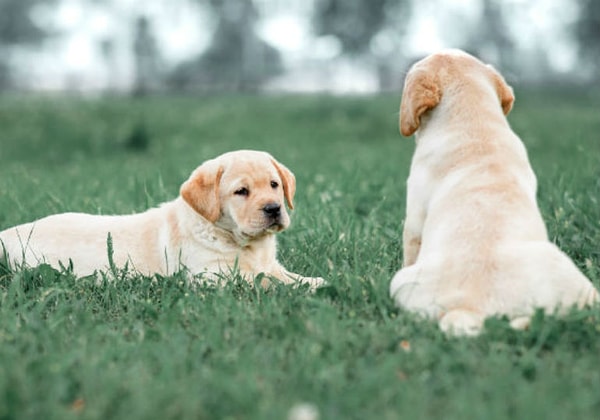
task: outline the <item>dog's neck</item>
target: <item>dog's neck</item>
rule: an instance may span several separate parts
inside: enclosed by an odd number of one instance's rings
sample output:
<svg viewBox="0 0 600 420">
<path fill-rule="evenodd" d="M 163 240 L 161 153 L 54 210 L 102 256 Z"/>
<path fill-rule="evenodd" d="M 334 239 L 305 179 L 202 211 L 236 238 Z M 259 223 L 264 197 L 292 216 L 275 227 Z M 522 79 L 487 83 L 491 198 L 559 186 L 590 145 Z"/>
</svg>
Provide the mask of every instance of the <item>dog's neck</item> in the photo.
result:
<svg viewBox="0 0 600 420">
<path fill-rule="evenodd" d="M 452 95 L 448 95 L 441 100 L 437 107 L 421 116 L 421 124 L 415 135 L 418 144 L 423 137 L 428 137 L 438 131 L 442 133 L 448 132 L 448 127 L 460 127 L 460 131 L 476 130 L 479 132 L 486 132 L 492 130 L 497 131 L 499 127 L 504 127 L 510 131 L 509 123 L 504 115 L 499 103 L 492 101 L 476 101 L 478 95 L 472 94 L 466 96 L 466 101 L 464 95 L 460 101 L 454 100 Z M 479 97 L 482 95 L 478 92 Z"/>
</svg>

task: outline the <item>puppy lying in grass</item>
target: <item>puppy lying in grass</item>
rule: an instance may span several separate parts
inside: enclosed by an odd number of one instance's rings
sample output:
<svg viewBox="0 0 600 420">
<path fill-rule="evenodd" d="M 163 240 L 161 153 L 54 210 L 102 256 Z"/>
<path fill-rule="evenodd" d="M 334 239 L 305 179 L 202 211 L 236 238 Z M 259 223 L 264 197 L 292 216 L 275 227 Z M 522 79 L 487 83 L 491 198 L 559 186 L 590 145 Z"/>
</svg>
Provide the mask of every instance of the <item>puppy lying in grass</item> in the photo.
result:
<svg viewBox="0 0 600 420">
<path fill-rule="evenodd" d="M 55 267 L 71 265 L 78 276 L 89 275 L 113 265 L 120 267 L 127 265 L 146 275 L 159 274 L 166 275 L 185 268 L 193 275 L 201 274 L 212 275 L 231 272 L 235 267 L 249 280 L 260 273 L 287 283 L 297 282 L 308 283 L 312 289 L 322 284 L 322 278 L 306 278 L 289 272 L 276 260 L 276 243 L 275 234 L 287 228 L 290 222 L 284 201 L 292 208 L 296 185 L 293 173 L 267 153 L 255 151 L 234 151 L 205 162 L 193 172 L 188 180 L 181 186 L 180 197 L 140 214 L 109 216 L 69 213 L 54 215 L 0 232 L 0 241 L 9 261 L 18 264 L 37 265 L 45 262 Z M 109 236 L 112 242 L 111 255 L 107 252 L 107 240 Z"/>
<path fill-rule="evenodd" d="M 459 50 L 447 50 L 430 56 L 416 63 L 407 74 L 400 109 L 400 129 L 404 136 L 416 135 L 416 146 L 408 181 L 406 217 L 403 234 L 404 267 L 394 276 L 390 286 L 391 295 L 399 307 L 439 320 L 441 329 L 456 334 L 478 334 L 485 318 L 494 315 L 507 315 L 515 328 L 526 327 L 533 312 L 539 307 L 548 313 L 563 312 L 574 306 L 582 307 L 599 301 L 598 292 L 567 256 L 550 242 L 536 200 L 536 179 L 529 163 L 524 145 L 511 129 L 505 117 L 510 112 L 514 100 L 513 91 L 492 67 Z"/>
</svg>

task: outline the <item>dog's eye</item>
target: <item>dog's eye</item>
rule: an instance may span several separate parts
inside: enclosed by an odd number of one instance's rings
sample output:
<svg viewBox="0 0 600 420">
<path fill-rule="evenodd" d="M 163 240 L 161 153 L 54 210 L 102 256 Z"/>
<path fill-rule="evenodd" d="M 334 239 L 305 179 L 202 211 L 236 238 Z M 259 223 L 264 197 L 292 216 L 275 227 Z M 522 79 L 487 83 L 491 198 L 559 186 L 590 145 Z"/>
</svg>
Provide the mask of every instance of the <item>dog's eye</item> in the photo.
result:
<svg viewBox="0 0 600 420">
<path fill-rule="evenodd" d="M 270 186 L 271 184 L 271 187 L 275 189 L 276 188 L 280 185 L 275 181 L 271 181 Z"/>
<path fill-rule="evenodd" d="M 249 191 L 246 187 L 242 187 L 234 191 L 235 196 L 236 195 L 247 196 L 249 195 Z"/>
</svg>

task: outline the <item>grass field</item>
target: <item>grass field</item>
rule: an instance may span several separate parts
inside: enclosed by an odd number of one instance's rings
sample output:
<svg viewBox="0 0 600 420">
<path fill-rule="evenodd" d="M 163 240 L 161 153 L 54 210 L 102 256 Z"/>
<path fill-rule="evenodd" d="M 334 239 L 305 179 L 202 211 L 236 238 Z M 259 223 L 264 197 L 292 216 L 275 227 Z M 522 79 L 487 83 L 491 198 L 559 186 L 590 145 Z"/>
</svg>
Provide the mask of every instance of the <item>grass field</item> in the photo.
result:
<svg viewBox="0 0 600 420">
<path fill-rule="evenodd" d="M 0 98 L 0 229 L 58 212 L 125 213 L 140 211 L 175 197 L 181 183 L 200 162 L 234 148 L 266 149 L 296 173 L 298 187 L 291 228 L 279 236 L 280 259 L 291 271 L 326 278 L 331 285 L 312 296 L 305 291 L 281 286 L 266 291 L 254 289 L 235 278 L 224 289 L 190 288 L 181 277 L 165 278 L 130 277 L 114 282 L 79 279 L 47 267 L 0 271 L 0 419 L 286 419 L 291 408 L 304 402 L 312 405 L 323 419 L 598 419 L 600 411 L 600 309 L 576 312 L 561 320 L 538 315 L 529 331 L 513 332 L 502 319 L 490 320 L 483 335 L 473 339 L 447 338 L 432 324 L 395 309 L 388 296 L 388 282 L 401 263 L 401 232 L 405 203 L 405 184 L 414 142 L 397 134 L 398 97 L 333 98 L 323 97 L 234 97 L 156 98 L 140 103 L 124 99 L 106 99 L 94 102 L 71 99 Z M 597 95 L 561 95 L 518 92 L 510 122 L 526 143 L 539 183 L 540 205 L 551 237 L 596 284 L 600 287 L 600 102 Z"/>
</svg>

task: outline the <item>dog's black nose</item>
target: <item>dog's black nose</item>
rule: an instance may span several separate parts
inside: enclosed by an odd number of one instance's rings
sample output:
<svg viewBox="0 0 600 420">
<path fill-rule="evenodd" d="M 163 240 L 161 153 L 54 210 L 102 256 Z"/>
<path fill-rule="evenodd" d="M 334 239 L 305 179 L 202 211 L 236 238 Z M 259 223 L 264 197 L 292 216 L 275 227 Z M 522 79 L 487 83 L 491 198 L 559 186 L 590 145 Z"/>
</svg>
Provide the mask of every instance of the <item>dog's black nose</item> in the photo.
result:
<svg viewBox="0 0 600 420">
<path fill-rule="evenodd" d="M 281 209 L 281 205 L 277 203 L 270 203 L 266 205 L 265 205 L 262 210 L 263 210 L 265 214 L 272 218 L 276 218 L 280 216 Z"/>
</svg>

